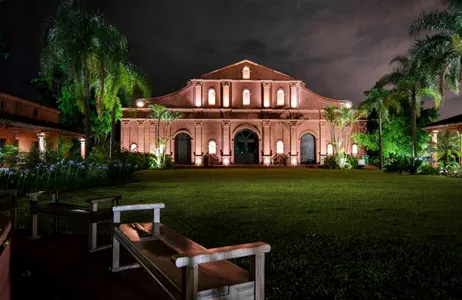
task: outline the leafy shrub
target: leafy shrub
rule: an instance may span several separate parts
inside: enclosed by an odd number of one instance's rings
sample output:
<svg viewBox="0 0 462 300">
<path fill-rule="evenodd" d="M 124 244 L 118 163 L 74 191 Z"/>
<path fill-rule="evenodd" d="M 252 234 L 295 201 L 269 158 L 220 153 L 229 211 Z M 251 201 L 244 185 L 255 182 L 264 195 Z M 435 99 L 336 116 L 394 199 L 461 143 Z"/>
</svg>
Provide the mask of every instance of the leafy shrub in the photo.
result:
<svg viewBox="0 0 462 300">
<path fill-rule="evenodd" d="M 161 157 L 159 157 L 154 154 L 151 154 L 149 158 L 149 169 L 172 169 L 175 167 L 175 163 L 170 155 L 161 155 Z"/>
<path fill-rule="evenodd" d="M 0 148 L 0 164 L 3 166 L 13 166 L 17 164 L 18 160 L 18 148 L 15 146 L 7 143 Z"/>
<path fill-rule="evenodd" d="M 339 167 L 336 156 L 334 155 L 330 155 L 332 156 L 327 156 L 324 160 L 324 166 L 328 168 L 329 169 L 339 169 Z"/>
<path fill-rule="evenodd" d="M 426 175 L 440 175 L 440 168 L 438 167 L 433 167 L 429 164 L 422 164 L 419 168 L 417 173 L 419 174 Z"/>
<path fill-rule="evenodd" d="M 344 168 L 347 169 L 357 169 L 358 167 L 358 159 L 355 157 L 351 155 L 347 154 L 346 157 L 346 162 Z"/>
<path fill-rule="evenodd" d="M 462 167 L 457 164 L 452 164 L 447 167 L 447 176 L 455 178 L 462 178 Z"/>
</svg>

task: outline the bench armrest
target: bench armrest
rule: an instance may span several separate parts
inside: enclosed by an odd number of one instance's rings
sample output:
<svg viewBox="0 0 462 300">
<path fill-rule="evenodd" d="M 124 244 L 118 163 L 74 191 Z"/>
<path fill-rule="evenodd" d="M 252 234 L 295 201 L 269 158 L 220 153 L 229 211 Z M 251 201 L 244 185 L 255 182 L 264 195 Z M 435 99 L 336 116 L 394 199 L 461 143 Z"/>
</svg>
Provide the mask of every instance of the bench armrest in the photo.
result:
<svg viewBox="0 0 462 300">
<path fill-rule="evenodd" d="M 119 201 L 121 198 L 121 196 L 119 195 L 115 196 L 110 196 L 95 198 L 91 198 L 86 200 L 86 202 L 90 204 L 102 202 L 111 201 L 115 201 L 115 205 L 118 205 Z"/>
<path fill-rule="evenodd" d="M 29 197 L 30 201 L 36 202 L 38 201 L 38 197 L 45 194 L 47 192 L 45 191 L 38 191 L 40 192 L 28 193 L 27 196 Z"/>
<path fill-rule="evenodd" d="M 177 267 L 182 267 L 202 264 L 203 263 L 232 259 L 242 257 L 252 256 L 257 254 L 261 254 L 270 252 L 271 248 L 269 244 L 261 242 L 257 242 L 255 243 L 243 244 L 239 245 L 231 246 L 209 249 L 201 251 L 196 251 L 184 253 L 173 255 L 171 259 Z"/>
<path fill-rule="evenodd" d="M 149 210 L 156 209 L 165 208 L 165 204 L 161 203 L 154 203 L 150 204 L 140 204 L 130 205 L 114 206 L 113 208 L 113 212 L 130 211 Z"/>
</svg>

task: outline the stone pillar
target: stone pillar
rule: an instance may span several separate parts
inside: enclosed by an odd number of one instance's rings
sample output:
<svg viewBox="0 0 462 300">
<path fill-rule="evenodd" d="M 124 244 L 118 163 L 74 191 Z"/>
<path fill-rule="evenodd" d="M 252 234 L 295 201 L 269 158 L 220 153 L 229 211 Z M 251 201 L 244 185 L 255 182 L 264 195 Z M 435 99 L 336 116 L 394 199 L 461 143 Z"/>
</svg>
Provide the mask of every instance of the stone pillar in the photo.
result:
<svg viewBox="0 0 462 300">
<path fill-rule="evenodd" d="M 431 166 L 435 168 L 438 167 L 437 154 L 437 140 L 438 132 L 437 130 L 433 130 L 432 133 L 431 140 L 433 148 L 432 155 L 432 161 Z"/>
<path fill-rule="evenodd" d="M 290 151 L 289 156 L 290 154 L 291 159 L 290 161 L 291 165 L 298 165 L 298 158 L 297 139 L 297 131 L 298 121 L 290 121 Z"/>
<path fill-rule="evenodd" d="M 201 107 L 202 105 L 202 81 L 198 80 L 196 81 L 194 81 L 194 102 L 196 107 Z"/>
<path fill-rule="evenodd" d="M 263 155 L 262 160 L 263 158 L 263 164 L 268 165 L 271 163 L 271 121 L 267 120 L 263 121 Z"/>
<path fill-rule="evenodd" d="M 149 153 L 151 153 L 152 149 L 151 151 L 150 135 L 150 131 L 149 130 L 150 126 L 149 121 L 150 120 L 146 119 L 144 125 L 144 152 Z"/>
<path fill-rule="evenodd" d="M 230 164 L 231 159 L 230 146 L 230 121 L 228 120 L 223 120 L 222 123 L 222 164 L 226 166 Z"/>
<path fill-rule="evenodd" d="M 37 135 L 39 139 L 39 154 L 40 160 L 45 160 L 46 154 L 46 141 L 45 137 L 46 137 L 45 133 L 41 132 L 37 134 Z"/>
<path fill-rule="evenodd" d="M 80 144 L 80 154 L 83 159 L 85 159 L 85 149 L 86 147 L 85 138 L 81 137 L 83 138 L 79 138 Z"/>
<path fill-rule="evenodd" d="M 270 91 L 271 86 L 271 82 L 267 81 L 264 81 L 262 82 L 263 86 L 263 107 L 267 108 L 271 106 Z"/>
<path fill-rule="evenodd" d="M 128 119 L 124 119 L 122 120 L 121 121 L 121 147 L 122 151 L 124 149 L 127 151 L 129 151 L 129 147 L 130 141 L 129 142 L 130 130 L 130 120 Z"/>
<path fill-rule="evenodd" d="M 299 95 L 299 83 L 297 82 L 291 82 L 290 85 L 290 107 L 292 108 L 296 108 L 298 105 Z"/>
<path fill-rule="evenodd" d="M 157 121 L 153 120 L 149 120 L 149 131 L 150 149 L 151 154 L 157 146 Z"/>
<path fill-rule="evenodd" d="M 164 152 L 168 155 L 171 155 L 172 153 L 172 149 L 171 144 L 172 140 L 170 139 L 171 135 L 171 124 L 169 123 L 165 125 L 165 138 L 168 139 L 168 140 L 166 144 L 166 152 Z"/>
<path fill-rule="evenodd" d="M 202 166 L 203 163 L 202 158 L 202 121 L 195 121 L 195 147 L 194 158 L 195 158 L 194 162 L 196 166 Z"/>
<path fill-rule="evenodd" d="M 144 136 L 145 132 L 144 130 L 145 126 L 145 120 L 143 119 L 141 120 L 137 120 L 137 144 L 138 152 L 143 153 L 141 152 L 145 152 L 145 140 Z"/>
<path fill-rule="evenodd" d="M 222 106 L 226 108 L 230 106 L 230 81 L 224 81 L 222 82 L 223 88 L 222 86 L 223 93 Z"/>
</svg>

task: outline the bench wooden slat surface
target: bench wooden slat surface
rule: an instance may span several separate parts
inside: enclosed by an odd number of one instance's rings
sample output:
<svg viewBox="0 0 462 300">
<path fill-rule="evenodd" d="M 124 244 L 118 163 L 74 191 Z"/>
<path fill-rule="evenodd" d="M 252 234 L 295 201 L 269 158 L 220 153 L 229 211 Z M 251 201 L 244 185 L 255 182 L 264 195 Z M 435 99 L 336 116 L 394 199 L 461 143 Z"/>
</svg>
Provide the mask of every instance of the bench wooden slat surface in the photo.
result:
<svg viewBox="0 0 462 300">
<path fill-rule="evenodd" d="M 112 213 L 111 209 L 102 209 L 95 212 L 91 212 L 84 208 L 80 206 L 71 204 L 63 203 L 48 203 L 50 204 L 40 205 L 33 207 L 33 211 L 38 214 L 64 218 L 77 219 L 92 222 L 101 222 L 106 221 L 111 219 Z"/>
<path fill-rule="evenodd" d="M 152 223 L 121 224 L 118 229 L 122 233 L 133 243 L 138 250 L 142 253 L 151 261 L 154 268 L 170 280 L 179 292 L 181 288 L 181 269 L 176 267 L 171 261 L 171 257 L 176 254 L 192 251 L 202 251 L 207 249 L 173 230 L 161 224 L 159 234 L 155 234 L 153 239 L 149 240 L 140 235 L 139 231 L 143 232 L 150 233 L 152 229 Z M 205 291 L 215 289 L 221 289 L 221 293 L 227 293 L 227 287 L 231 285 L 236 285 L 249 282 L 249 273 L 245 270 L 228 261 L 219 261 L 199 265 L 199 274 L 198 291 Z"/>
</svg>

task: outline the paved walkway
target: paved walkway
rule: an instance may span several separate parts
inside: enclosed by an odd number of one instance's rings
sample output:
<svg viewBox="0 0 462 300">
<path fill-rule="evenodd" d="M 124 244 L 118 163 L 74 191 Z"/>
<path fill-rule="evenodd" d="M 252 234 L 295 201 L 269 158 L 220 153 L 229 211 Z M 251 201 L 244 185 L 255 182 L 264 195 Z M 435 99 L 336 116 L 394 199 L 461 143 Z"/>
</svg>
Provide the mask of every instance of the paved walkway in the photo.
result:
<svg viewBox="0 0 462 300">
<path fill-rule="evenodd" d="M 165 296 L 152 278 L 142 270 L 138 269 L 112 274 L 109 270 L 111 258 L 111 249 L 103 250 L 92 254 L 86 251 L 87 241 L 85 237 L 70 235 L 64 235 L 45 237 L 35 240 L 30 240 L 26 233 L 18 232 L 13 235 L 11 244 L 12 248 L 12 261 L 13 299 L 45 299 L 49 300 L 62 299 L 70 300 L 77 299 L 151 299 L 165 299 Z"/>
</svg>

